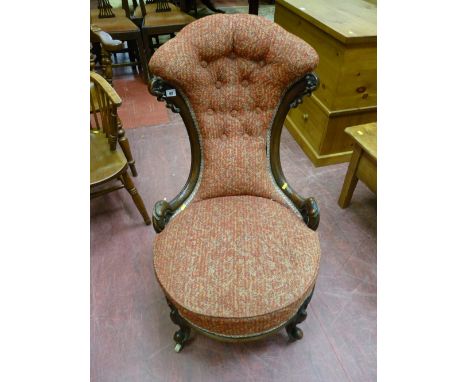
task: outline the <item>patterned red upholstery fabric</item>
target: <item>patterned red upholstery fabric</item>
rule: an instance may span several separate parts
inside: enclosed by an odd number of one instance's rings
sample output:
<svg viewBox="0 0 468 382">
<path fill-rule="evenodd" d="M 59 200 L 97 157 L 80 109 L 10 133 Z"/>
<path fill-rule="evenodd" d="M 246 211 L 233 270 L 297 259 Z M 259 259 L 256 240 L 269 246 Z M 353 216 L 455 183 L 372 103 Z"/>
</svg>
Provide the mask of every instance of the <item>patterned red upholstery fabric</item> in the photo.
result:
<svg viewBox="0 0 468 382">
<path fill-rule="evenodd" d="M 169 299 L 173 302 L 184 317 L 197 326 L 216 334 L 231 336 L 242 336 L 258 334 L 276 328 L 291 318 L 311 291 L 315 283 L 319 266 L 320 250 L 317 234 L 311 230 L 288 208 L 272 200 L 251 196 L 233 196 L 216 198 L 193 203 L 170 222 L 163 232 L 158 235 L 154 247 L 154 264 L 158 280 Z"/>
<path fill-rule="evenodd" d="M 269 128 L 284 91 L 291 84 L 315 68 L 319 58 L 312 47 L 272 22 L 258 16 L 239 14 L 209 16 L 193 22 L 155 52 L 149 64 L 152 73 L 179 87 L 188 99 L 198 126 L 202 152 L 202 166 L 199 184 L 186 209 L 179 212 L 156 238 L 154 247 L 156 276 L 169 299 L 175 304 L 182 316 L 197 326 L 214 333 L 230 336 L 248 336 L 274 329 L 292 317 L 312 289 L 317 275 L 320 253 L 317 235 L 306 226 L 293 210 L 271 175 L 269 153 Z"/>
</svg>

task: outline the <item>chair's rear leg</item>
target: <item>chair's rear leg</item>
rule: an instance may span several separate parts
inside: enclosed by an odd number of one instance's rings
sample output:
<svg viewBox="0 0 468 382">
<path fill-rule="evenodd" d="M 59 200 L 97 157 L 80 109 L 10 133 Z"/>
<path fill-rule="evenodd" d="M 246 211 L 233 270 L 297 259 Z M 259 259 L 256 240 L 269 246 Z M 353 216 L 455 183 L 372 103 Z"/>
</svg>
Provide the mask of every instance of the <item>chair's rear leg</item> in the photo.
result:
<svg viewBox="0 0 468 382">
<path fill-rule="evenodd" d="M 307 317 L 307 313 L 306 311 L 308 304 L 309 304 L 314 292 L 314 288 L 311 293 L 301 306 L 296 314 L 286 326 L 286 330 L 289 338 L 292 341 L 299 340 L 303 338 L 303 333 L 301 329 L 297 325 L 304 321 Z"/>
<path fill-rule="evenodd" d="M 126 189 L 130 194 L 135 204 L 143 218 L 145 222 L 145 224 L 149 225 L 151 223 L 151 219 L 149 217 L 144 204 L 136 188 L 135 187 L 131 178 L 128 174 L 126 170 L 121 176 L 121 179 Z"/>
</svg>

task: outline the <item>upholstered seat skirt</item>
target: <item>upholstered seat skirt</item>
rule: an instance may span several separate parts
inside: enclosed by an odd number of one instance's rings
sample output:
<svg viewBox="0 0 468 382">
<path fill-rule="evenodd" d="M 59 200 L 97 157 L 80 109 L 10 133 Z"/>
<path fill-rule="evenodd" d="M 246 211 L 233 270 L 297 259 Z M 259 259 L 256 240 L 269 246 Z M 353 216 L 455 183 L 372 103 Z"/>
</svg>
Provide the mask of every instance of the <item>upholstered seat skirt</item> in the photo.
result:
<svg viewBox="0 0 468 382">
<path fill-rule="evenodd" d="M 161 234 L 157 235 L 154 245 L 154 265 L 157 278 L 167 297 L 177 308 L 180 314 L 194 326 L 219 336 L 238 337 L 259 335 L 280 327 L 295 315 L 303 302 L 311 292 L 314 286 L 319 266 L 320 252 L 318 237 L 291 209 L 273 200 L 256 196 L 243 195 L 211 198 L 194 202 L 172 219 Z"/>
</svg>

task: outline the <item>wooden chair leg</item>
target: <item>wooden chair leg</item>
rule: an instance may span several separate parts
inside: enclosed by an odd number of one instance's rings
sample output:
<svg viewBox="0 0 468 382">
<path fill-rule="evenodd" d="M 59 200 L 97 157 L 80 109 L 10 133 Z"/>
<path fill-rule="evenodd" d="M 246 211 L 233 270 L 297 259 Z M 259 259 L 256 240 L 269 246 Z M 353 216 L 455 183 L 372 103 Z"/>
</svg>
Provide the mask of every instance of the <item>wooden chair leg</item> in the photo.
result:
<svg viewBox="0 0 468 382">
<path fill-rule="evenodd" d="M 145 53 L 146 49 L 145 49 L 141 34 L 138 34 L 136 39 L 137 49 L 138 50 L 139 60 L 141 64 L 145 83 L 149 83 L 149 74 L 147 62 L 148 64 L 149 60 L 148 58 L 147 60 L 147 56 Z"/>
<path fill-rule="evenodd" d="M 92 45 L 92 51 L 96 56 L 96 62 L 100 64 L 101 64 L 101 46 L 99 42 L 93 42 Z"/>
<path fill-rule="evenodd" d="M 362 149 L 359 147 L 355 147 L 354 151 L 351 158 L 346 176 L 343 185 L 339 199 L 338 203 L 341 208 L 347 208 L 350 202 L 354 191 L 358 181 L 356 174 L 358 166 L 362 153 Z"/>
<path fill-rule="evenodd" d="M 171 310 L 170 317 L 174 324 L 178 325 L 180 328 L 174 335 L 174 340 L 176 343 L 175 350 L 177 353 L 181 351 L 185 344 L 190 338 L 191 328 L 186 322 L 179 314 L 175 306 L 166 298 L 166 300 Z"/>
<path fill-rule="evenodd" d="M 128 48 L 128 53 L 130 61 L 134 63 L 135 62 L 139 62 L 137 56 L 134 54 L 137 52 L 136 45 L 134 41 L 129 41 L 127 42 Z M 132 68 L 132 73 L 136 74 L 137 70 L 137 67 L 135 66 L 130 67 Z"/>
<path fill-rule="evenodd" d="M 303 322 L 307 317 L 307 312 L 306 310 L 312 298 L 314 292 L 315 286 L 311 293 L 304 302 L 301 306 L 296 314 L 290 321 L 286 326 L 286 331 L 290 340 L 290 341 L 294 341 L 299 340 L 303 338 L 303 333 L 301 329 L 297 325 Z"/>
<path fill-rule="evenodd" d="M 124 185 L 126 189 L 130 194 L 135 204 L 143 218 L 146 225 L 148 225 L 151 223 L 151 219 L 149 217 L 144 204 L 131 178 L 126 171 L 121 175 L 121 180 Z"/>
<path fill-rule="evenodd" d="M 152 43 L 152 37 L 148 35 L 147 30 L 143 28 L 142 29 L 143 42 L 147 63 L 151 59 L 152 51 L 151 47 Z"/>
<path fill-rule="evenodd" d="M 121 121 L 119 117 L 117 117 L 117 121 L 118 141 L 120 146 L 126 158 L 131 170 L 131 172 L 134 177 L 138 176 L 137 170 L 136 170 L 134 158 L 133 158 L 130 147 L 129 142 L 125 134 Z"/>
</svg>

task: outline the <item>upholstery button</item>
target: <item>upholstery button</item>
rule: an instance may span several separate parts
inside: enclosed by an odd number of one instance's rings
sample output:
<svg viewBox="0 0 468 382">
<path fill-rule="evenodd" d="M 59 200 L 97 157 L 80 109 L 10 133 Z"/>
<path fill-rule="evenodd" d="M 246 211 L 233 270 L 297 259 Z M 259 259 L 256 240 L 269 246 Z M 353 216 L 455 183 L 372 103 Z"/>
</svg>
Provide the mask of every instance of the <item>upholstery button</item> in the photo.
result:
<svg viewBox="0 0 468 382">
<path fill-rule="evenodd" d="M 226 140 L 227 139 L 227 135 L 228 134 L 224 133 L 221 135 L 221 139 Z"/>
<path fill-rule="evenodd" d="M 231 112 L 231 116 L 235 117 L 236 115 L 237 117 L 237 111 L 236 110 L 232 110 Z"/>
<path fill-rule="evenodd" d="M 242 135 L 247 138 L 248 136 L 249 138 L 249 134 L 246 132 Z"/>
<path fill-rule="evenodd" d="M 236 57 L 235 53 L 233 52 L 231 52 L 229 56 L 231 59 L 235 59 Z"/>
<path fill-rule="evenodd" d="M 202 67 L 205 68 L 206 68 L 208 64 L 207 63 L 206 61 L 202 61 L 201 64 Z"/>
<path fill-rule="evenodd" d="M 211 109 L 208 109 L 207 111 L 209 115 L 213 115 L 214 113 L 215 112 Z"/>
<path fill-rule="evenodd" d="M 261 67 L 265 66 L 265 61 L 261 60 L 259 63 L 259 64 Z"/>
<path fill-rule="evenodd" d="M 215 85 L 217 89 L 220 89 L 222 85 L 223 84 L 219 81 L 217 81 Z"/>
<path fill-rule="evenodd" d="M 249 83 L 247 80 L 243 80 L 242 82 L 242 86 L 245 87 L 246 87 L 250 84 Z"/>
</svg>

